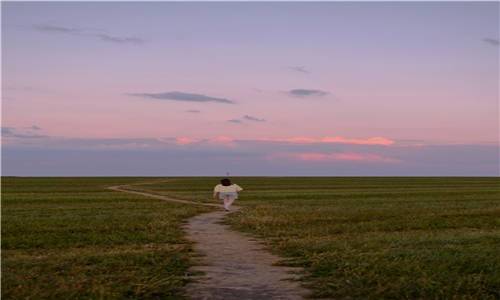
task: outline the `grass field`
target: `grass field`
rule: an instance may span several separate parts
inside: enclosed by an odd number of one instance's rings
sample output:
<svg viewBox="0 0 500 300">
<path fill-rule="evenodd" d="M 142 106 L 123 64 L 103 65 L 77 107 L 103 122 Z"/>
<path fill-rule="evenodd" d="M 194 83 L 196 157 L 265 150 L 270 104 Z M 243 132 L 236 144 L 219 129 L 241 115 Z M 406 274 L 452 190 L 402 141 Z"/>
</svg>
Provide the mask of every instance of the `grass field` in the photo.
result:
<svg viewBox="0 0 500 300">
<path fill-rule="evenodd" d="M 245 189 L 237 202 L 244 210 L 230 215 L 226 220 L 233 228 L 263 238 L 268 249 L 284 257 L 282 264 L 305 267 L 304 283 L 314 291 L 314 297 L 365 299 L 500 299 L 500 199 L 499 178 L 276 178 L 242 177 L 232 179 Z M 190 260 L 190 246 L 184 239 L 179 227 L 184 220 L 204 209 L 107 191 L 103 187 L 156 179 L 148 178 L 2 178 L 2 296 L 6 299 L 24 298 L 36 295 L 40 298 L 169 298 L 180 298 Z M 138 185 L 132 188 L 194 201 L 211 202 L 211 190 L 219 178 L 171 178 L 171 181 Z"/>
<path fill-rule="evenodd" d="M 144 181 L 140 178 L 13 178 L 3 177 L 2 182 L 2 299 L 124 299 L 180 299 L 184 297 L 183 287 L 186 282 L 186 272 L 190 265 L 190 246 L 184 238 L 180 226 L 187 218 L 207 209 L 172 203 L 106 190 L 106 186 Z"/>
<path fill-rule="evenodd" d="M 414 299 L 453 298 L 500 299 L 500 229 L 500 194 L 498 178 L 255 178 L 243 177 L 232 179 L 246 189 L 237 203 L 246 207 L 241 213 L 232 214 L 227 221 L 233 228 L 262 237 L 272 251 L 286 258 L 284 264 L 302 266 L 306 268 L 305 282 L 314 292 L 315 297 L 380 299 L 385 298 L 410 298 Z M 184 178 L 156 185 L 141 186 L 136 188 L 196 201 L 211 202 L 209 191 L 216 182 L 216 178 Z"/>
</svg>

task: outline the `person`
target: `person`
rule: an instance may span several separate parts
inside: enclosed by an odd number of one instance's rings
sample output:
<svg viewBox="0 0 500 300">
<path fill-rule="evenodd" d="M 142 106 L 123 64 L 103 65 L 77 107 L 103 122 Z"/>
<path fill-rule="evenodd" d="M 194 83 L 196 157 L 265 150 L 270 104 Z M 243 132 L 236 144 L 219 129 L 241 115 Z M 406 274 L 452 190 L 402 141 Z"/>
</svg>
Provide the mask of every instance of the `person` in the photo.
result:
<svg viewBox="0 0 500 300">
<path fill-rule="evenodd" d="M 225 178 L 220 181 L 221 183 L 215 186 L 214 188 L 213 197 L 216 198 L 218 194 L 219 199 L 224 201 L 224 209 L 228 212 L 230 207 L 236 198 L 237 200 L 238 198 L 238 192 L 242 191 L 243 190 L 239 185 L 231 183 L 230 179 L 226 178 Z"/>
</svg>

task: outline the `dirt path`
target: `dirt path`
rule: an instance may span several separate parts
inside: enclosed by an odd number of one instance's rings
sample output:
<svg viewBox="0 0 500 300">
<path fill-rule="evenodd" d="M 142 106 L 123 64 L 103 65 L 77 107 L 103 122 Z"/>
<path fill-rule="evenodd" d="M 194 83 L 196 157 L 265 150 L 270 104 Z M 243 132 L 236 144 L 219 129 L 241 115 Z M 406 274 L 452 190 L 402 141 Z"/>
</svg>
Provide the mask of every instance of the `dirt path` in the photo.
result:
<svg viewBox="0 0 500 300">
<path fill-rule="evenodd" d="M 184 228 L 188 239 L 194 242 L 194 251 L 201 255 L 197 260 L 197 266 L 191 268 L 191 272 L 201 271 L 205 274 L 186 286 L 187 294 L 194 300 L 206 299 L 236 299 L 240 300 L 253 299 L 301 299 L 309 293 L 306 289 L 302 288 L 298 282 L 289 280 L 296 277 L 291 272 L 297 273 L 301 269 L 272 266 L 281 259 L 265 251 L 258 240 L 249 238 L 239 233 L 230 230 L 228 226 L 218 223 L 227 213 L 222 210 L 222 205 L 194 202 L 141 192 L 128 190 L 120 186 L 108 187 L 112 190 L 136 194 L 158 199 L 189 204 L 213 206 L 218 207 L 220 210 L 214 212 L 206 213 L 190 218 Z M 241 208 L 234 205 L 230 213 Z"/>
<path fill-rule="evenodd" d="M 124 188 L 131 185 L 121 185 L 119 186 L 112 186 L 107 188 L 116 191 L 123 192 L 140 195 L 152 198 L 169 201 L 171 202 L 175 202 L 194 205 L 210 206 L 215 207 L 221 207 L 220 205 L 208 203 L 204 203 L 185 200 L 178 199 L 169 197 L 167 196 L 152 194 L 144 192 L 137 191 L 131 190 Z"/>
</svg>

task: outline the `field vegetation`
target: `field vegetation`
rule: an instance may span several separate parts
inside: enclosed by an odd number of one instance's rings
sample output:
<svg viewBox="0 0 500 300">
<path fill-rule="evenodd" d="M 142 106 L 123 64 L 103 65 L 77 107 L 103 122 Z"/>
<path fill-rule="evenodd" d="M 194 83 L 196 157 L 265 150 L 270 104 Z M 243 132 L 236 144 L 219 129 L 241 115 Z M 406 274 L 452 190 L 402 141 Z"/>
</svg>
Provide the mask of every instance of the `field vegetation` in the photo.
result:
<svg viewBox="0 0 500 300">
<path fill-rule="evenodd" d="M 237 230 L 262 239 L 269 250 L 283 257 L 281 264 L 304 267 L 303 282 L 319 298 L 374 299 L 500 299 L 500 198 L 498 178 L 304 178 L 242 177 L 231 179 L 245 189 L 235 204 L 243 206 L 242 210 L 227 216 L 225 222 Z M 191 264 L 191 246 L 183 237 L 181 226 L 186 219 L 210 208 L 173 203 L 105 190 L 107 186 L 137 183 L 127 188 L 199 202 L 214 202 L 210 192 L 220 178 L 124 178 L 16 178 L 4 177 L 2 181 L 2 296 L 6 299 L 29 298 L 92 298 L 179 299 L 185 296 L 182 290 L 188 279 L 188 269 Z"/>
<path fill-rule="evenodd" d="M 188 280 L 188 269 L 191 264 L 191 246 L 184 238 L 181 225 L 189 217 L 207 210 L 203 207 L 184 205 L 106 190 L 107 186 L 152 180 L 151 178 L 20 178 L 2 177 L 2 299 L 181 299 L 185 297 L 183 287 Z"/>
<path fill-rule="evenodd" d="M 262 238 L 271 251 L 284 257 L 282 264 L 305 267 L 304 284 L 314 291 L 313 297 L 367 299 L 451 299 L 455 298 L 472 299 L 500 299 L 500 186 L 497 178 L 275 178 L 241 177 L 232 180 L 245 188 L 236 204 L 245 207 L 242 211 L 229 215 L 226 220 L 233 228 Z M 211 201 L 209 190 L 218 182 L 216 178 L 179 178 L 173 181 L 146 187 L 158 193 L 169 194 L 180 198 L 197 201 Z"/>
</svg>

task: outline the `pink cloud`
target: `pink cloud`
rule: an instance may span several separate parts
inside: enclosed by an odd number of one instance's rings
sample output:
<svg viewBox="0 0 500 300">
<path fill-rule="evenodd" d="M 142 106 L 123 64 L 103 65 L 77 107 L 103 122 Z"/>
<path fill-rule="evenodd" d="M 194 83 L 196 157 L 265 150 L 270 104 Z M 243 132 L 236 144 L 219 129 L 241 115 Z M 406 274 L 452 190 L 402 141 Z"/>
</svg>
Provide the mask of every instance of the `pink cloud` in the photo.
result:
<svg viewBox="0 0 500 300">
<path fill-rule="evenodd" d="M 99 149 L 116 150 L 128 150 L 143 149 L 147 149 L 153 147 L 149 144 L 145 143 L 127 143 L 125 144 L 101 144 L 97 145 L 98 150 Z"/>
<path fill-rule="evenodd" d="M 228 136 L 220 136 L 207 140 L 212 144 L 217 144 L 227 146 L 235 146 L 235 140 L 232 138 Z"/>
<path fill-rule="evenodd" d="M 182 138 L 177 138 L 175 139 L 175 143 L 179 145 L 185 145 L 198 142 L 201 140 L 195 138 L 181 137 Z"/>
<path fill-rule="evenodd" d="M 330 154 L 314 153 L 297 153 L 299 154 L 290 155 L 300 160 L 326 160 L 331 159 L 331 158 Z"/>
<path fill-rule="evenodd" d="M 272 142 L 277 142 L 296 143 L 303 144 L 326 143 L 340 143 L 347 144 L 370 145 L 387 145 L 385 146 L 396 144 L 393 140 L 381 137 L 374 137 L 367 139 L 348 139 L 341 137 L 325 137 L 320 139 L 301 137 L 295 137 L 291 138 L 276 139 L 268 138 L 262 138 L 256 139 L 257 141 Z"/>
<path fill-rule="evenodd" d="M 350 144 L 371 145 L 393 145 L 395 142 L 391 140 L 381 137 L 373 137 L 365 140 L 359 139 L 347 139 L 340 137 L 326 137 L 321 140 L 321 142 L 328 143 L 343 143 Z"/>
<path fill-rule="evenodd" d="M 219 136 L 210 140 L 213 140 L 211 141 L 220 142 L 226 143 L 229 142 L 233 142 L 234 140 L 233 138 L 226 136 Z"/>
<path fill-rule="evenodd" d="M 299 160 L 306 161 L 325 161 L 329 160 L 350 161 L 378 162 L 389 163 L 397 163 L 402 161 L 396 159 L 383 157 L 379 155 L 374 154 L 352 153 L 305 153 L 297 153 L 293 154 L 289 154 L 287 155 Z"/>
<path fill-rule="evenodd" d="M 374 137 L 366 139 L 349 139 L 341 137 L 327 137 L 321 138 L 295 137 L 290 138 L 261 138 L 245 140 L 246 141 L 275 142 L 289 143 L 296 144 L 311 144 L 334 143 L 350 144 L 363 145 L 386 145 L 386 146 L 395 144 L 395 142 L 389 139 L 381 137 Z M 234 146 L 236 141 L 234 138 L 227 136 L 219 136 L 207 140 L 185 137 L 176 138 L 175 143 L 179 145 L 183 145 L 200 142 L 207 141 L 208 143 L 215 144 L 230 146 Z"/>
</svg>

